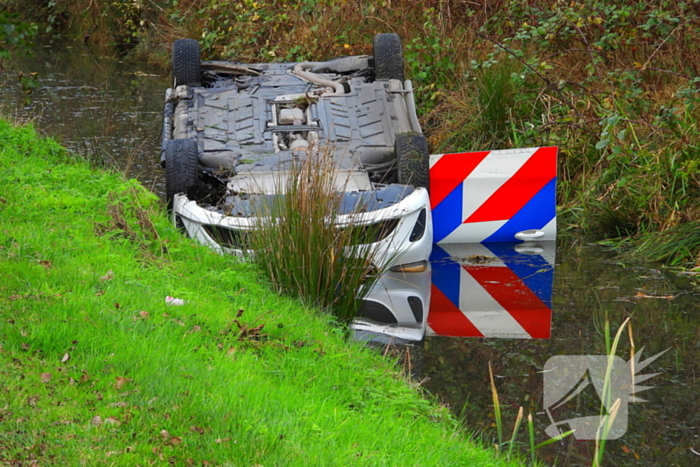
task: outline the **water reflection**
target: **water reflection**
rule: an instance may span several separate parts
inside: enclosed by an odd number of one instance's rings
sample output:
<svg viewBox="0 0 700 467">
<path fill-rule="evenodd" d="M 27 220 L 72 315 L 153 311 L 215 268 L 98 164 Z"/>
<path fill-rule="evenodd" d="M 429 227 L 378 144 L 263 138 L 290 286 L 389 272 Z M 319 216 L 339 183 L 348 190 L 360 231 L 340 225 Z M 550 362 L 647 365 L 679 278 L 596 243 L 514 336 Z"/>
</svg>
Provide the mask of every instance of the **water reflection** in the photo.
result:
<svg viewBox="0 0 700 467">
<path fill-rule="evenodd" d="M 388 272 L 377 281 L 365 300 L 354 325 L 355 330 L 363 331 L 361 338 L 366 339 L 369 332 L 409 341 L 421 341 L 424 336 L 487 337 L 525 339 L 550 337 L 552 312 L 552 293 L 555 253 L 555 242 L 526 242 L 522 243 L 459 244 L 434 245 L 431 257 L 431 267 L 424 272 L 407 274 Z"/>
<path fill-rule="evenodd" d="M 158 130 L 161 124 L 164 89 L 168 86 L 168 79 L 143 63 L 124 60 L 112 50 L 63 42 L 36 47 L 31 56 L 14 56 L 0 73 L 0 100 L 2 113 L 33 122 L 39 130 L 57 139 L 65 146 L 98 164 L 115 168 L 138 179 L 147 187 L 159 192 L 164 191 L 161 174 L 157 169 L 160 146 Z M 17 74 L 20 70 L 23 74 L 38 73 L 39 88 L 31 92 L 28 106 L 24 104 L 26 96 L 17 80 Z"/>
<path fill-rule="evenodd" d="M 431 292 L 431 271 L 429 266 L 424 272 L 410 273 L 401 273 L 388 271 L 377 280 L 360 307 L 357 318 L 353 325 L 355 336 L 358 340 L 370 340 L 376 342 L 384 342 L 403 343 L 421 341 L 426 333 Z"/>
<path fill-rule="evenodd" d="M 428 335 L 475 337 L 523 338 L 550 338 L 552 310 L 551 305 L 555 250 L 555 242 L 527 242 L 522 243 L 456 244 L 435 245 L 431 257 L 433 269 Z"/>
<path fill-rule="evenodd" d="M 559 245 L 554 275 L 555 251 L 552 245 L 452 245 L 435 247 L 432 257 L 432 271 L 421 278 L 423 286 L 409 289 L 403 279 L 391 280 L 407 294 L 414 293 L 430 304 L 422 341 L 417 331 L 408 349 L 413 375 L 489 443 L 495 442 L 494 419 L 488 370 L 489 362 L 494 370 L 503 415 L 504 431 L 510 436 L 519 406 L 533 416 L 536 443 L 549 439 L 545 431 L 551 422 L 544 409 L 543 371 L 548 360 L 555 356 L 605 355 L 605 330 L 613 334 L 627 317 L 631 317 L 631 327 L 623 333 L 617 355 L 627 361 L 644 346 L 644 359 L 671 348 L 642 372 L 659 374 L 642 384 L 653 387 L 640 395 L 649 402 L 629 404 L 626 432 L 617 440 L 608 440 L 603 465 L 657 466 L 661 465 L 698 466 L 700 447 L 700 403 L 698 381 L 700 369 L 700 295 L 680 277 L 649 268 L 618 264 L 603 247 L 574 240 Z M 538 457 L 547 465 L 567 466 L 590 465 L 596 448 L 594 441 L 571 438 L 538 450 Z M 598 413 L 600 400 L 595 393 L 583 392 L 561 407 L 561 417 L 574 419 Z M 363 338 L 386 344 L 401 342 L 394 330 L 402 327 L 400 322 L 377 327 L 373 340 L 365 329 Z M 524 453 L 528 454 L 526 431 L 521 427 L 520 441 Z M 383 304 L 392 303 L 390 290 L 383 290 Z M 404 312 L 410 325 L 417 322 Z"/>
</svg>

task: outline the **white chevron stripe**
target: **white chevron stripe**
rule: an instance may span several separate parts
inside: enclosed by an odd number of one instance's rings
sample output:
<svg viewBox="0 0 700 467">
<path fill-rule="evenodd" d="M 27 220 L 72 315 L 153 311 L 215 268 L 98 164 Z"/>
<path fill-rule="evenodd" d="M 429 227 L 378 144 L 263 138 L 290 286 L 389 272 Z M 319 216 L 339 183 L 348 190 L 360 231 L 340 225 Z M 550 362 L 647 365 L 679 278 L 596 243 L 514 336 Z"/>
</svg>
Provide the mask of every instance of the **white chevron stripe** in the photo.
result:
<svg viewBox="0 0 700 467">
<path fill-rule="evenodd" d="M 465 180 L 463 184 L 463 199 L 462 220 L 466 219 L 472 214 L 498 190 L 504 183 L 510 179 L 539 148 L 527 148 L 522 149 L 491 151 Z"/>
<path fill-rule="evenodd" d="M 501 306 L 467 271 L 463 269 L 460 272 L 460 309 L 476 328 L 486 337 L 532 338 L 513 317 L 510 313 Z"/>
<path fill-rule="evenodd" d="M 474 223 L 465 224 L 461 224 L 454 230 L 439 242 L 441 246 L 447 243 L 458 243 L 473 242 L 478 243 L 487 238 L 503 226 L 508 221 L 504 220 L 502 221 L 494 221 Z M 516 241 L 515 237 L 512 241 Z"/>
</svg>

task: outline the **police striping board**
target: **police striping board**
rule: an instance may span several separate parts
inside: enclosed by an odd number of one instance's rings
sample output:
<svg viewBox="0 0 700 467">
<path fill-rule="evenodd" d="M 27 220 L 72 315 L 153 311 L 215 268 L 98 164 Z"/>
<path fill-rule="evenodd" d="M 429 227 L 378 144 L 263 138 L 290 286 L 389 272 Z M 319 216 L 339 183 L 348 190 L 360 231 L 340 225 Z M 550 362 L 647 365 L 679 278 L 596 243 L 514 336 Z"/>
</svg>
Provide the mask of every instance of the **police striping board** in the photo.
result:
<svg viewBox="0 0 700 467">
<path fill-rule="evenodd" d="M 432 280 L 427 335 L 505 338 L 549 338 L 551 334 L 552 307 L 551 303 L 555 252 L 555 242 L 526 242 L 522 243 L 455 244 L 435 245 L 431 256 Z"/>
<path fill-rule="evenodd" d="M 554 147 L 533 148 L 430 155 L 430 193 L 435 243 L 470 243 L 507 242 L 531 240 L 547 241 L 556 239 L 556 169 L 558 148 Z"/>
</svg>

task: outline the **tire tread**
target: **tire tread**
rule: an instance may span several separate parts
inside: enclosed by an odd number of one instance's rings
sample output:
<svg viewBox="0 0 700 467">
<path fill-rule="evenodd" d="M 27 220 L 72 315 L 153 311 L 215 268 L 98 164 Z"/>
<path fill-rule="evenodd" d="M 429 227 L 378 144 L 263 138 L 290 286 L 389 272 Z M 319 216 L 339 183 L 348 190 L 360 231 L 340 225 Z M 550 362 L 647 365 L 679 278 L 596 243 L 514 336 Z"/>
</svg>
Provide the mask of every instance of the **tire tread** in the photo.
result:
<svg viewBox="0 0 700 467">
<path fill-rule="evenodd" d="M 427 141 L 424 135 L 417 133 L 402 133 L 397 135 L 395 142 L 395 152 L 397 160 L 398 170 L 398 183 L 418 187 L 429 188 L 429 154 Z"/>
<path fill-rule="evenodd" d="M 379 80 L 384 79 L 397 79 L 404 82 L 404 68 L 401 38 L 396 33 L 385 33 L 383 34 L 378 34 L 374 37 L 373 46 L 375 69 L 375 78 Z"/>
<path fill-rule="evenodd" d="M 173 43 L 172 52 L 172 63 L 173 81 L 175 86 L 181 85 L 196 86 L 200 85 L 201 81 L 200 47 L 198 41 L 191 39 L 178 39 Z"/>
<path fill-rule="evenodd" d="M 173 199 L 176 194 L 185 192 L 190 188 L 198 184 L 198 162 L 196 141 L 188 139 L 176 139 L 168 142 L 165 149 L 166 173 L 166 195 L 169 207 Z"/>
</svg>

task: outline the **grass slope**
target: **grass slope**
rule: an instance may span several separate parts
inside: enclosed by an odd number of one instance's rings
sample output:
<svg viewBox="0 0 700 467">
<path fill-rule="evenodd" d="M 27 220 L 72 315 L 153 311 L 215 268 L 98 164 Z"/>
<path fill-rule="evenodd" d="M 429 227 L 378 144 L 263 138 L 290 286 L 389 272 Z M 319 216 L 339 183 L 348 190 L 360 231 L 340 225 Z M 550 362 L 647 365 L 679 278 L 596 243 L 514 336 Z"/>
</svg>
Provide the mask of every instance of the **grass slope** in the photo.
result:
<svg viewBox="0 0 700 467">
<path fill-rule="evenodd" d="M 446 409 L 422 397 L 384 358 L 356 343 L 347 341 L 329 316 L 316 313 L 295 301 L 274 295 L 253 267 L 213 253 L 181 238 L 162 213 L 156 198 L 137 184 L 75 162 L 56 142 L 38 138 L 33 129 L 0 122 L 0 366 L 0 464 L 11 465 L 306 465 L 328 466 L 365 465 L 512 465 L 470 441 Z M 166 294 L 185 299 L 183 307 L 165 305 Z"/>
</svg>

